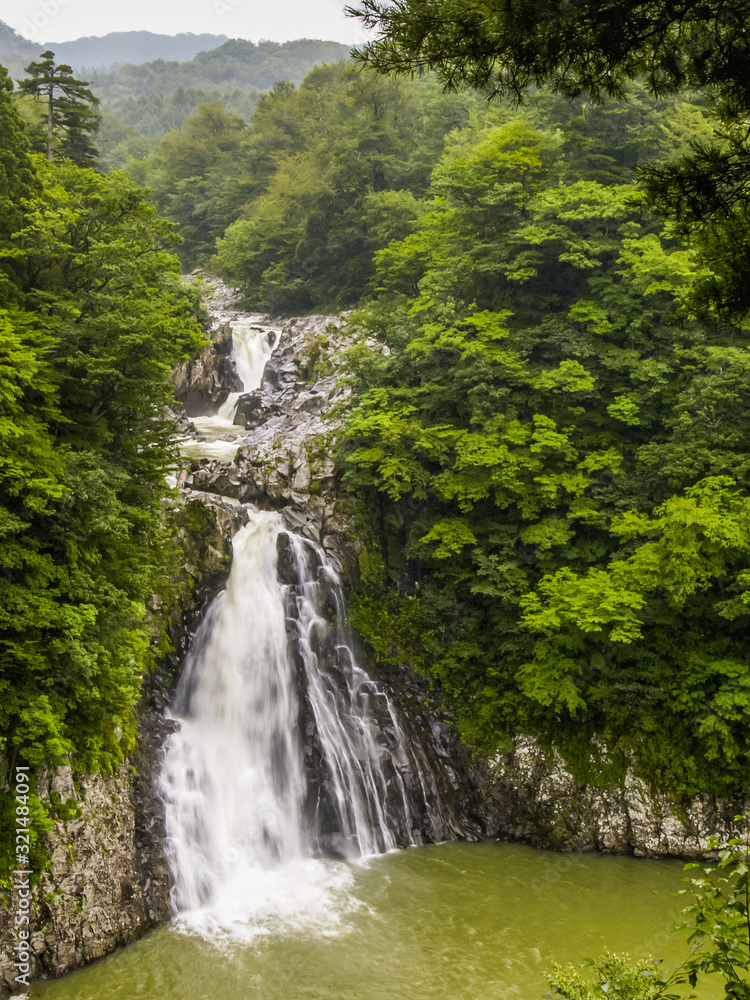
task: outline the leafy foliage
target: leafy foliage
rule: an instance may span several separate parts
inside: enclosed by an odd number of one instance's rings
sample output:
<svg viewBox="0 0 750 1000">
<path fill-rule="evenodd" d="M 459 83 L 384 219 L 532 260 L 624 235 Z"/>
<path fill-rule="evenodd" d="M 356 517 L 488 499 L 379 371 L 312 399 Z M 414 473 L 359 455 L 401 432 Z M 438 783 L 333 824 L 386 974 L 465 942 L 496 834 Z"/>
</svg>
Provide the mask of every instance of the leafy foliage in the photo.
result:
<svg viewBox="0 0 750 1000">
<path fill-rule="evenodd" d="M 530 86 L 547 84 L 566 96 L 621 96 L 630 81 L 643 78 L 652 94 L 661 95 L 687 87 L 709 88 L 714 96 L 712 136 L 696 135 L 680 157 L 644 172 L 652 201 L 682 237 L 688 237 L 714 276 L 695 285 L 695 301 L 708 304 L 730 322 L 740 320 L 750 308 L 750 285 L 747 262 L 747 214 L 750 161 L 746 123 L 750 102 L 750 53 L 746 30 L 748 7 L 746 0 L 731 0 L 727 3 L 672 2 L 567 2 L 486 4 L 485 0 L 365 0 L 348 11 L 382 35 L 362 48 L 358 57 L 383 72 L 410 73 L 432 68 L 450 90 L 464 83 L 493 95 L 506 95 L 519 101 Z"/>
<path fill-rule="evenodd" d="M 708 273 L 697 255 L 662 231 L 627 173 L 616 145 L 584 181 L 573 179 L 567 157 L 580 157 L 581 122 L 544 96 L 523 116 L 501 109 L 450 135 L 413 233 L 376 253 L 379 297 L 356 317 L 383 353 L 362 344 L 349 357 L 354 394 L 345 447 L 349 486 L 369 511 L 369 545 L 381 549 L 380 570 L 367 580 L 366 599 L 379 615 L 361 614 L 367 637 L 382 628 L 389 640 L 376 640 L 387 657 L 422 665 L 456 708 L 464 738 L 490 752 L 509 745 L 517 734 L 530 732 L 559 748 L 584 781 L 604 763 L 591 748 L 605 746 L 613 781 L 628 759 L 649 779 L 680 793 L 708 788 L 737 793 L 747 780 L 748 661 L 746 648 L 748 551 L 744 333 L 695 313 L 693 291 Z M 661 109 L 644 110 L 636 129 L 653 137 Z M 652 160 L 664 154 L 652 143 Z"/>
<path fill-rule="evenodd" d="M 349 12 L 380 32 L 381 37 L 363 47 L 359 56 L 385 72 L 413 72 L 428 67 L 437 71 L 449 87 L 465 82 L 478 89 L 508 96 L 519 96 L 528 86 L 551 82 L 556 90 L 574 98 L 584 92 L 620 96 L 627 81 L 643 75 L 656 94 L 686 86 L 725 86 L 738 95 L 750 95 L 745 0 L 715 5 L 688 0 L 678 3 L 638 0 L 625 6 L 614 0 L 570 4 L 564 0 L 549 0 L 545 3 L 503 3 L 490 5 L 483 0 L 398 0 L 386 3 L 375 0 L 364 0 Z"/>
<path fill-rule="evenodd" d="M 7 87 L 0 89 L 0 119 L 10 127 L 0 183 L 0 201 L 18 200 L 0 251 L 3 297 L 0 303 L 0 555 L 0 750 L 7 765 L 55 766 L 72 760 L 79 770 L 117 767 L 132 744 L 134 732 L 133 705 L 139 694 L 142 676 L 153 660 L 153 636 L 146 609 L 154 594 L 169 588 L 168 540 L 162 510 L 165 471 L 172 465 L 171 425 L 164 415 L 172 395 L 171 369 L 201 343 L 197 299 L 181 285 L 172 225 L 160 219 L 131 178 L 29 157 L 19 116 Z M 37 834 L 45 825 L 40 813 Z"/>
<path fill-rule="evenodd" d="M 277 82 L 268 93 L 261 95 L 249 126 L 219 103 L 202 105 L 182 128 L 170 131 L 148 155 L 127 164 L 136 180 L 153 188 L 161 211 L 180 226 L 185 243 L 181 254 L 186 268 L 207 263 L 218 241 L 218 254 L 212 263 L 229 282 L 244 289 L 253 305 L 289 311 L 322 304 L 352 303 L 362 296 L 373 273 L 372 252 L 409 232 L 446 132 L 467 120 L 471 108 L 480 106 L 476 98 L 443 96 L 434 85 L 397 85 L 343 63 L 314 69 L 299 88 L 288 82 Z"/>
<path fill-rule="evenodd" d="M 633 964 L 629 956 L 606 954 L 597 961 L 590 959 L 582 962 L 580 967 L 590 970 L 588 975 L 570 967 L 559 967 L 554 970 L 550 982 L 553 993 L 543 994 L 549 1000 L 554 997 L 560 1000 L 628 1000 L 676 1000 L 682 995 L 674 991 L 677 985 L 676 977 L 660 975 L 659 967 L 661 960 L 656 960 L 650 963 Z"/>
<path fill-rule="evenodd" d="M 735 820 L 740 826 L 740 835 L 731 838 L 724 845 L 714 836 L 708 845 L 717 855 L 716 868 L 709 864 L 689 864 L 684 867 L 696 871 L 689 879 L 693 901 L 684 911 L 690 918 L 690 932 L 691 954 L 686 963 L 687 979 L 694 987 L 702 974 L 718 974 L 724 979 L 725 997 L 746 1000 L 750 995 L 750 826 L 747 816 L 736 816 Z"/>
<path fill-rule="evenodd" d="M 185 267 L 191 268 L 208 257 L 214 250 L 216 239 L 222 235 L 236 216 L 247 195 L 250 183 L 243 168 L 243 157 L 246 126 L 242 119 L 225 111 L 220 103 L 200 105 L 197 111 L 182 128 L 170 130 L 146 161 L 130 164 L 130 172 L 135 179 L 152 187 L 156 193 L 156 202 L 160 212 L 179 225 L 183 244 L 181 254 Z"/>
<path fill-rule="evenodd" d="M 166 249 L 173 240 L 170 225 L 159 220 L 131 180 L 64 165 L 43 172 L 44 192 L 28 209 L 27 224 L 13 239 L 33 278 L 26 294 L 26 313 L 6 318 L 4 344 L 14 425 L 9 433 L 28 458 L 26 467 L 15 461 L 9 468 L 19 483 L 6 480 L 5 493 L 14 499 L 7 524 L 0 661 L 3 673 L 2 733 L 28 763 L 59 762 L 73 749 L 83 767 L 121 758 L 114 729 L 130 729 L 130 712 L 148 656 L 149 634 L 144 622 L 144 603 L 159 585 L 163 475 L 171 460 L 170 425 L 161 415 L 170 394 L 171 367 L 199 341 L 190 303 L 180 287 L 176 264 Z"/>
<path fill-rule="evenodd" d="M 341 63 L 313 70 L 298 89 L 279 85 L 261 99 L 250 126 L 246 148 L 252 188 L 238 219 L 218 242 L 214 264 L 225 279 L 244 289 L 251 304 L 285 312 L 354 303 L 364 294 L 373 275 L 372 253 L 409 232 L 446 131 L 467 119 L 475 98 L 442 98 L 433 86 L 396 83 Z"/>
</svg>

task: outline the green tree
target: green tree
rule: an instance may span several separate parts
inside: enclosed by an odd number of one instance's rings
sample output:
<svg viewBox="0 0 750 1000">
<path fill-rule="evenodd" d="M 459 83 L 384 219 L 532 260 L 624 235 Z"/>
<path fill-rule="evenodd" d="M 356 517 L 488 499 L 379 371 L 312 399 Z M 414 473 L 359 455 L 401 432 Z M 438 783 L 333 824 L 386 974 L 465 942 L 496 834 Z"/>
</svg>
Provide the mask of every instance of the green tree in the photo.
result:
<svg viewBox="0 0 750 1000">
<path fill-rule="evenodd" d="M 39 191 L 39 185 L 30 152 L 30 147 L 22 120 L 12 99 L 13 86 L 4 67 L 0 66 L 0 133 L 2 140 L 0 147 L 0 306 L 6 306 L 10 301 L 21 302 L 24 277 L 22 263 L 14 252 L 12 237 L 24 226 L 25 216 L 23 202 Z"/>
<path fill-rule="evenodd" d="M 75 78 L 71 67 L 63 64 L 56 65 L 53 52 L 45 51 L 37 62 L 32 62 L 24 69 L 30 78 L 19 81 L 19 90 L 21 94 L 35 97 L 44 103 L 46 114 L 46 132 L 40 142 L 48 160 L 52 160 L 55 156 L 70 160 L 80 166 L 93 166 L 98 156 L 94 143 L 94 138 L 98 129 L 99 117 L 96 108 L 99 102 L 86 83 Z"/>
<path fill-rule="evenodd" d="M 394 238 L 407 234 L 418 214 L 418 199 L 425 193 L 431 169 L 441 150 L 444 130 L 466 122 L 476 99 L 441 96 L 433 85 L 390 81 L 343 63 L 314 69 L 297 89 L 282 84 L 261 100 L 248 132 L 246 154 L 259 185 L 217 247 L 216 265 L 223 276 L 247 290 L 254 304 L 274 309 L 301 310 L 353 303 L 365 293 L 374 274 L 372 255 Z"/>
<path fill-rule="evenodd" d="M 82 769 L 109 766 L 121 759 L 132 737 L 132 708 L 151 655 L 145 604 L 164 581 L 163 477 L 172 460 L 171 427 L 163 415 L 171 397 L 171 369 L 200 341 L 192 301 L 180 286 L 177 262 L 168 252 L 174 238 L 170 224 L 160 221 L 140 190 L 125 175 L 103 175 L 68 164 L 50 166 L 43 174 L 44 190 L 30 206 L 26 225 L 12 241 L 29 274 L 25 314 L 10 314 L 4 319 L 3 339 L 6 415 L 3 432 L 12 446 L 2 487 L 6 502 L 2 622 L 0 626 L 0 673 L 4 694 L 0 729 L 10 751 L 33 765 L 62 763 L 71 752 Z"/>
<path fill-rule="evenodd" d="M 380 654 L 424 668 L 456 709 L 465 739 L 493 753 L 528 732 L 561 750 L 582 780 L 619 780 L 627 766 L 680 794 L 712 787 L 736 794 L 746 780 L 747 656 L 742 640 L 748 612 L 743 595 L 749 554 L 742 542 L 747 454 L 744 413 L 746 354 L 742 331 L 700 322 L 690 308 L 705 273 L 696 254 L 671 240 L 645 208 L 643 194 L 632 184 L 570 179 L 568 156 L 579 156 L 552 105 L 553 128 L 542 126 L 543 101 L 532 118 L 502 110 L 450 135 L 413 233 L 377 253 L 379 296 L 357 318 L 384 349 L 382 354 L 364 345 L 350 356 L 354 392 L 345 445 L 348 484 L 362 504 L 371 554 L 357 621 Z M 417 581 L 418 591 L 404 590 L 404 577 Z M 639 129 L 659 122 L 659 109 Z"/>
<path fill-rule="evenodd" d="M 381 35 L 378 39 L 363 46 L 356 55 L 384 72 L 416 72 L 430 67 L 450 87 L 465 83 L 489 93 L 517 97 L 529 86 L 550 82 L 556 90 L 574 98 L 582 93 L 621 95 L 627 82 L 643 76 L 654 93 L 664 93 L 684 86 L 724 88 L 741 100 L 750 101 L 750 77 L 746 31 L 747 0 L 734 0 L 722 5 L 686 0 L 678 4 L 646 0 L 623 5 L 615 1 L 571 3 L 566 0 L 492 4 L 484 0 L 362 0 L 359 6 L 347 10 Z"/>
<path fill-rule="evenodd" d="M 181 285 L 177 259 L 169 252 L 177 241 L 171 224 L 158 218 L 142 191 L 125 175 L 103 175 L 67 161 L 51 163 L 31 155 L 6 77 L 0 77 L 0 116 L 5 140 L 0 157 L 0 198 L 6 230 L 0 235 L 0 576 L 0 756 L 8 768 L 20 761 L 35 768 L 70 763 L 81 770 L 117 767 L 134 742 L 133 706 L 161 638 L 146 612 L 153 595 L 168 588 L 171 558 L 163 512 L 164 476 L 173 464 L 172 426 L 165 415 L 172 399 L 172 369 L 201 343 L 196 296 Z M 0 796 L 0 822 L 8 849 L 14 812 L 8 795 Z M 30 805 L 36 839 L 50 824 L 40 802 L 33 794 Z M 44 863 L 36 846 L 37 867 Z"/>
<path fill-rule="evenodd" d="M 180 226 L 180 234 L 184 242 L 180 252 L 185 268 L 191 268 L 205 261 L 214 249 L 216 241 L 234 220 L 248 196 L 250 186 L 243 164 L 244 139 L 247 127 L 240 117 L 225 112 L 220 103 L 199 105 L 197 112 L 180 128 L 169 131 L 145 162 L 129 165 L 135 178 L 155 188 L 158 210 Z"/>
<path fill-rule="evenodd" d="M 697 143 L 678 161 L 643 171 L 653 202 L 664 216 L 675 222 L 675 232 L 694 245 L 714 275 L 695 286 L 696 301 L 712 308 L 729 321 L 741 319 L 750 308 L 747 231 L 750 154 L 745 126 L 750 104 L 750 46 L 746 31 L 748 0 L 704 4 L 691 0 L 680 3 L 640 2 L 623 5 L 616 1 L 571 3 L 567 0 L 491 4 L 483 0 L 399 0 L 395 3 L 366 0 L 349 12 L 380 32 L 380 38 L 364 46 L 356 55 L 382 72 L 411 73 L 430 68 L 450 89 L 466 83 L 484 92 L 520 99 L 529 87 L 550 84 L 554 90 L 572 98 L 587 92 L 594 98 L 623 95 L 629 81 L 643 78 L 652 94 L 661 95 L 686 87 L 709 88 L 714 96 L 714 133 L 709 142 Z"/>
</svg>

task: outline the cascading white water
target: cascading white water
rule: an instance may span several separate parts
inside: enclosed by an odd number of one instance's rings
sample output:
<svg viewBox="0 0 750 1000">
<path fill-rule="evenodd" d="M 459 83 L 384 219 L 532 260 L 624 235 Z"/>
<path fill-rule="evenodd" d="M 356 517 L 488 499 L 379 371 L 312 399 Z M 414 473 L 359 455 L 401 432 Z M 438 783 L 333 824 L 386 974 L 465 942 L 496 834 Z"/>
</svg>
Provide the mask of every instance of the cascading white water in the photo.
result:
<svg viewBox="0 0 750 1000">
<path fill-rule="evenodd" d="M 306 789 L 296 733 L 297 706 L 292 665 L 287 642 L 283 597 L 276 582 L 276 538 L 280 518 L 275 514 L 257 512 L 234 539 L 235 556 L 227 590 L 215 600 L 183 671 L 174 709 L 181 728 L 169 739 L 162 779 L 167 795 L 167 822 L 170 856 L 176 877 L 176 902 L 180 909 L 196 909 L 222 890 L 221 862 L 241 851 L 251 866 L 265 868 L 302 856 L 301 809 Z"/>
<path fill-rule="evenodd" d="M 243 384 L 243 391 L 230 394 L 214 416 L 193 417 L 192 421 L 200 438 L 190 437 L 183 438 L 178 445 L 183 457 L 201 459 L 232 460 L 237 450 L 237 442 L 241 436 L 234 423 L 238 402 L 243 393 L 251 392 L 260 386 L 265 366 L 273 350 L 277 335 L 275 331 L 251 319 L 232 321 L 232 357 L 239 377 Z"/>
<path fill-rule="evenodd" d="M 322 548 L 284 530 L 280 514 L 248 508 L 248 524 L 235 535 L 233 563 L 226 591 L 214 601 L 197 635 L 179 682 L 172 717 L 178 725 L 166 746 L 160 783 L 166 807 L 167 855 L 174 876 L 173 903 L 182 923 L 204 934 L 244 938 L 312 922 L 319 931 L 336 924 L 343 909 L 353 904 L 345 890 L 352 876 L 347 864 L 313 856 L 324 852 L 351 859 L 382 853 L 411 840 L 412 818 L 403 778 L 394 764 L 406 765 L 404 734 L 387 696 L 357 663 L 346 627 L 341 585 Z M 232 459 L 241 436 L 233 422 L 241 393 L 233 393 L 215 416 L 193 419 L 201 440 L 181 441 L 181 452 L 190 458 Z M 233 323 L 234 363 L 247 391 L 258 387 L 275 340 L 270 329 L 250 320 Z M 308 793 L 300 731 L 303 716 L 307 737 L 312 724 L 318 768 Z M 283 531 L 292 566 L 284 583 L 279 582 L 277 542 Z M 372 711 L 377 708 L 380 720 L 387 720 L 390 746 Z"/>
<path fill-rule="evenodd" d="M 387 696 L 358 664 L 345 625 L 345 610 L 340 580 L 321 549 L 299 536 L 289 535 L 298 582 L 296 603 L 300 654 L 304 665 L 307 695 L 322 749 L 343 851 L 350 856 L 365 856 L 395 849 L 397 844 L 391 819 L 388 814 L 390 796 L 383 764 L 385 747 L 377 741 L 378 732 L 372 713 L 375 701 L 380 700 L 391 721 L 396 744 L 405 745 L 405 738 Z M 398 787 L 397 803 L 399 825 L 411 828 L 410 806 L 400 774 L 395 770 L 394 777 Z M 331 602 L 332 622 L 325 615 L 325 603 Z M 320 658 L 327 649 L 331 663 L 321 663 Z"/>
<path fill-rule="evenodd" d="M 167 854 L 174 877 L 173 903 L 187 925 L 203 933 L 223 932 L 239 938 L 311 921 L 319 929 L 339 920 L 342 907 L 351 903 L 344 891 L 352 876 L 344 864 L 313 858 L 316 829 L 305 827 L 306 783 L 299 735 L 300 687 L 305 691 L 322 752 L 338 835 L 339 853 L 356 858 L 396 847 L 388 816 L 389 789 L 383 765 L 384 747 L 378 743 L 369 703 L 387 697 L 356 663 L 343 631 L 340 583 L 321 550 L 295 535 L 288 535 L 297 584 L 284 586 L 277 579 L 277 539 L 283 528 L 279 514 L 254 510 L 234 540 L 234 559 L 226 591 L 216 599 L 199 631 L 181 677 L 172 714 L 179 726 L 167 743 L 160 784 L 166 805 Z M 296 644 L 304 676 L 298 677 L 284 610 L 291 602 L 295 608 Z M 402 828 L 409 811 L 402 783 L 396 795 Z M 323 613 L 325 601 L 333 601 L 334 623 L 329 623 Z M 321 663 L 321 652 L 332 650 L 335 662 Z"/>
</svg>

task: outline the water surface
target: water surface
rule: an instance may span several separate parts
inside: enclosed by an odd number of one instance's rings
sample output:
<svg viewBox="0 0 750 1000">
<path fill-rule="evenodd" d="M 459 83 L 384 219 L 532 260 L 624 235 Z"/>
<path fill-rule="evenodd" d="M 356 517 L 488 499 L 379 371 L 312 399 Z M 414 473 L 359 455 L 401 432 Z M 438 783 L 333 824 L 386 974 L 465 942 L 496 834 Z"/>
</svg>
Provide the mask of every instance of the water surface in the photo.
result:
<svg viewBox="0 0 750 1000">
<path fill-rule="evenodd" d="M 398 852 L 355 865 L 321 861 L 319 903 L 295 914 L 294 885 L 280 876 L 277 890 L 290 894 L 288 911 L 276 906 L 276 919 L 246 943 L 220 938 L 211 941 L 173 927 L 163 928 L 95 965 L 56 982 L 35 985 L 30 996 L 52 1000 L 358 1000 L 536 1000 L 548 989 L 543 973 L 556 962 L 577 962 L 606 950 L 627 951 L 639 958 L 656 955 L 672 966 L 685 957 L 684 933 L 671 934 L 685 902 L 676 894 L 683 884 L 681 863 L 592 855 L 560 855 L 492 841 L 474 845 L 453 843 Z"/>
</svg>

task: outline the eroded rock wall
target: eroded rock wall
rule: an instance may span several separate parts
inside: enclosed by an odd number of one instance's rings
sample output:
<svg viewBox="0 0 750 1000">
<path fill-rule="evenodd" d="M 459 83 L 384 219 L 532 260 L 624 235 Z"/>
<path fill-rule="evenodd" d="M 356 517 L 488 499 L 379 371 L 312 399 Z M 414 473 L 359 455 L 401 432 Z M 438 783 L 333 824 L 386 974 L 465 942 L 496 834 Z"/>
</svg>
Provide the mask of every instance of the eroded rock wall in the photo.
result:
<svg viewBox="0 0 750 1000">
<path fill-rule="evenodd" d="M 699 858 L 705 856 L 710 837 L 730 838 L 735 828 L 734 817 L 748 806 L 749 802 L 724 800 L 705 795 L 679 800 L 649 786 L 629 773 L 619 786 L 603 788 L 576 782 L 557 754 L 547 755 L 530 739 L 521 739 L 513 752 L 486 763 L 485 810 L 486 833 L 554 850 L 594 850 L 647 857 Z"/>
</svg>

